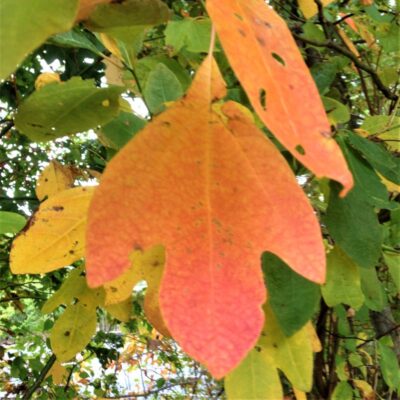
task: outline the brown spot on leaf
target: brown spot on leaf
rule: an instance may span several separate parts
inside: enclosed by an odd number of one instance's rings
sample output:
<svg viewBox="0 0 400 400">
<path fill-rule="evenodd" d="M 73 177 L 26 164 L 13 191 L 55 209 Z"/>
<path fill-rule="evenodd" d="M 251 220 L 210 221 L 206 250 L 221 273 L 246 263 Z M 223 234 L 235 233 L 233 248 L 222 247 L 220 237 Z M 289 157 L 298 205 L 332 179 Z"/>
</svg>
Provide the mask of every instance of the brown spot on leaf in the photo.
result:
<svg viewBox="0 0 400 400">
<path fill-rule="evenodd" d="M 64 207 L 62 206 L 53 206 L 52 208 L 53 210 L 58 212 L 59 211 L 63 211 L 64 209 Z"/>
<path fill-rule="evenodd" d="M 260 45 L 264 47 L 265 45 L 265 40 L 261 37 L 256 37 L 257 40 Z"/>
</svg>

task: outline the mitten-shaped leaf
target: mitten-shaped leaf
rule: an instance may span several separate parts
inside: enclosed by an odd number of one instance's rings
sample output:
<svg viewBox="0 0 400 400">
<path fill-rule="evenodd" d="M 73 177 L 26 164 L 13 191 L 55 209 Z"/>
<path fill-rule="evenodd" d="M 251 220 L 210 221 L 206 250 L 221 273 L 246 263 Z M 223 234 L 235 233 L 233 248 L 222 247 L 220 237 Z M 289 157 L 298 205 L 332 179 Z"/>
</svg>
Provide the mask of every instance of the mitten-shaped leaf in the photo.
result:
<svg viewBox="0 0 400 400">
<path fill-rule="evenodd" d="M 263 325 L 262 303 L 266 300 L 260 263 L 261 254 L 265 249 L 275 253 L 303 276 L 318 282 L 324 281 L 325 258 L 319 226 L 306 197 L 298 186 L 290 169 L 278 151 L 238 105 L 231 102 L 220 108 L 212 103 L 225 96 L 225 85 L 212 58 L 208 57 L 201 66 L 194 81 L 185 98 L 157 117 L 132 139 L 110 162 L 95 193 L 89 212 L 87 242 L 87 272 L 90 286 L 98 286 L 114 279 L 123 273 L 130 265 L 129 254 L 135 249 L 145 249 L 161 243 L 166 248 L 166 263 L 159 296 L 161 311 L 169 331 L 187 353 L 207 366 L 215 377 L 221 377 L 237 365 L 256 342 Z"/>
</svg>

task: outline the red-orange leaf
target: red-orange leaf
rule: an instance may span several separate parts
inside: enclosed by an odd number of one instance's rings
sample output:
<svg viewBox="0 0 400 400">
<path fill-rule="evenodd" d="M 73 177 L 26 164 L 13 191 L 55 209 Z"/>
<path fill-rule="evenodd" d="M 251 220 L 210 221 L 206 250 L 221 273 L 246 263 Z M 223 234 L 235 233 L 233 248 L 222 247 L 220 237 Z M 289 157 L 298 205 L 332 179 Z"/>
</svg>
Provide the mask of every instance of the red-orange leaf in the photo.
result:
<svg viewBox="0 0 400 400">
<path fill-rule="evenodd" d="M 263 324 L 262 304 L 265 300 L 265 291 L 260 265 L 260 255 L 265 249 L 274 252 L 301 274 L 317 282 L 324 281 L 325 259 L 319 226 L 312 209 L 283 157 L 238 105 L 231 102 L 224 105 L 221 110 L 211 103 L 225 95 L 225 86 L 213 59 L 208 57 L 199 70 L 185 98 L 156 118 L 115 156 L 106 169 L 89 210 L 87 245 L 87 273 L 90 286 L 97 286 L 113 279 L 129 267 L 129 253 L 135 248 L 145 249 L 157 244 L 163 244 L 166 249 L 166 265 L 159 296 L 162 315 L 171 334 L 192 357 L 205 364 L 216 378 L 220 378 L 236 366 L 256 342 Z"/>
<path fill-rule="evenodd" d="M 343 195 L 353 186 L 353 180 L 340 149 L 331 136 L 329 123 L 316 87 L 293 38 L 284 20 L 263 0 L 207 0 L 207 9 L 211 17 L 228 58 L 238 78 L 246 91 L 255 110 L 266 125 L 291 153 L 319 177 L 325 176 L 338 181 L 344 186 Z"/>
</svg>

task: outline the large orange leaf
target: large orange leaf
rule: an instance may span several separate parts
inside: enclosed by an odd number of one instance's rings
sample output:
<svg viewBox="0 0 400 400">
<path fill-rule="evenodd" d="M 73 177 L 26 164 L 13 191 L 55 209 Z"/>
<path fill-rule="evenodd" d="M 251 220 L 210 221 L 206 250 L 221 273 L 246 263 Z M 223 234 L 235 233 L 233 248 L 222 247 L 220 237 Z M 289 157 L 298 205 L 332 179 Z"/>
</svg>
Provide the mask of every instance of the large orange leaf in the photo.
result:
<svg viewBox="0 0 400 400">
<path fill-rule="evenodd" d="M 344 186 L 343 195 L 352 187 L 353 180 L 340 149 L 331 136 L 330 126 L 316 87 L 293 38 L 284 20 L 263 0 L 207 0 L 207 9 L 212 19 L 229 61 L 256 111 L 265 124 L 291 153 L 319 177 L 325 176 L 338 181 Z"/>
<path fill-rule="evenodd" d="M 134 249 L 146 249 L 159 243 L 166 247 L 166 265 L 159 296 L 162 315 L 171 334 L 192 357 L 205 364 L 215 377 L 220 378 L 236 366 L 256 342 L 263 324 L 262 304 L 265 300 L 265 291 L 260 265 L 261 252 L 268 250 L 277 254 L 302 275 L 317 282 L 323 282 L 325 271 L 325 257 L 318 223 L 308 202 L 286 162 L 278 151 L 256 127 L 240 105 L 230 102 L 221 107 L 211 104 L 225 95 L 225 87 L 214 60 L 209 56 L 200 68 L 185 98 L 157 117 L 116 155 L 106 168 L 99 187 L 96 191 L 89 212 L 87 243 L 87 276 L 91 286 L 100 285 L 117 277 L 130 266 L 129 253 Z"/>
</svg>

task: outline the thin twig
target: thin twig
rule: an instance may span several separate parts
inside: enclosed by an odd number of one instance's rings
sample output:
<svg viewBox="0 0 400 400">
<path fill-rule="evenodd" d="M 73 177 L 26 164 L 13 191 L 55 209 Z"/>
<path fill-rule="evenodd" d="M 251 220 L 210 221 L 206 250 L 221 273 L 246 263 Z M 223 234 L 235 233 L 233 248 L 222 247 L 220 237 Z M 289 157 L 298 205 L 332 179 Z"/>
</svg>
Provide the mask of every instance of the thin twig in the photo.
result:
<svg viewBox="0 0 400 400">
<path fill-rule="evenodd" d="M 378 340 L 383 337 L 388 335 L 397 330 L 400 329 L 400 324 L 397 324 L 386 331 L 374 337 L 369 339 L 365 339 L 364 342 L 358 345 L 357 348 L 358 349 L 362 347 L 366 344 L 370 342 Z"/>
<path fill-rule="evenodd" d="M 46 377 L 51 368 L 55 362 L 57 357 L 53 354 L 52 354 L 45 365 L 36 381 L 27 391 L 22 398 L 22 400 L 30 400 L 33 395 L 35 391 L 39 388 Z"/>
<path fill-rule="evenodd" d="M 331 49 L 345 56 L 351 60 L 358 68 L 368 73 L 369 74 L 379 90 L 383 93 L 385 97 L 391 100 L 397 101 L 399 97 L 394 93 L 389 90 L 383 83 L 377 73 L 367 65 L 360 61 L 357 56 L 352 53 L 344 48 L 329 40 L 322 42 L 306 38 L 302 36 L 295 33 L 291 33 L 295 38 L 305 43 L 318 47 L 323 47 Z"/>
<path fill-rule="evenodd" d="M 14 125 L 14 121 L 13 120 L 9 120 L 4 123 L 4 127 L 1 129 L 0 134 L 0 138 L 1 138 L 7 134 L 11 129 Z"/>
</svg>

